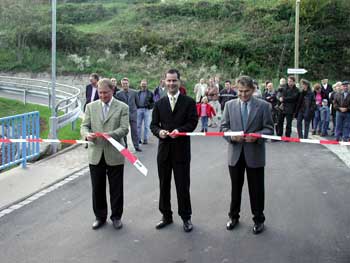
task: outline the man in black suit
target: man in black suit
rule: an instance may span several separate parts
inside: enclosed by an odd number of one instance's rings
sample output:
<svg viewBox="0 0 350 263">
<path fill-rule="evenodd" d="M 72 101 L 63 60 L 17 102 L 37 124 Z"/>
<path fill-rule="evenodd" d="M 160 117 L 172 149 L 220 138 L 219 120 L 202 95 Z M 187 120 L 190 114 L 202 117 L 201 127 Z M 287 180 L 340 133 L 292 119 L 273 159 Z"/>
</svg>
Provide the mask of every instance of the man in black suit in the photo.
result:
<svg viewBox="0 0 350 263">
<path fill-rule="evenodd" d="M 86 105 L 89 104 L 89 103 L 99 99 L 99 97 L 97 89 L 97 84 L 99 80 L 99 75 L 96 73 L 92 73 L 90 76 L 90 84 L 86 86 L 86 91 L 85 93 L 86 97 L 86 101 L 84 107 L 84 113 L 85 111 Z"/>
<path fill-rule="evenodd" d="M 163 97 L 155 103 L 152 116 L 151 129 L 152 133 L 159 138 L 159 142 L 157 160 L 159 180 L 160 182 L 160 192 L 159 209 L 163 216 L 161 220 L 156 226 L 157 230 L 173 223 L 170 197 L 171 177 L 173 171 L 174 177 L 176 187 L 178 202 L 178 213 L 183 221 L 183 227 L 185 232 L 190 232 L 193 228 L 191 220 L 191 213 L 192 215 L 190 196 L 190 164 L 191 154 L 190 137 L 183 136 L 177 137 L 176 132 L 191 132 L 196 128 L 198 120 L 195 101 L 191 98 L 180 94 L 179 90 L 180 84 L 180 74 L 176 69 L 172 69 L 166 72 L 165 81 L 168 90 L 167 95 Z"/>
</svg>

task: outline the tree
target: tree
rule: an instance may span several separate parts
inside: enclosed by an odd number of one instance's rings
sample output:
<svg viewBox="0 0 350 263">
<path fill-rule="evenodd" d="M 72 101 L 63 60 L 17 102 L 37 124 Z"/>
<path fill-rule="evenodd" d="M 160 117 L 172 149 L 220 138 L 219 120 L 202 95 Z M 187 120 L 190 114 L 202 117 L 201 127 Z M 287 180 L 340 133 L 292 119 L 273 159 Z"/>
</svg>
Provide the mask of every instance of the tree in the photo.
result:
<svg viewBox="0 0 350 263">
<path fill-rule="evenodd" d="M 27 48 L 27 41 L 28 37 L 32 30 L 38 27 L 40 23 L 40 19 L 38 14 L 35 9 L 35 5 L 29 1 L 23 0 L 11 1 L 13 0 L 2 0 L 0 4 L 0 28 L 4 28 L 5 30 L 1 32 L 5 37 L 5 41 L 8 47 L 12 47 L 16 53 L 17 62 L 21 63 L 23 60 L 24 53 Z"/>
</svg>

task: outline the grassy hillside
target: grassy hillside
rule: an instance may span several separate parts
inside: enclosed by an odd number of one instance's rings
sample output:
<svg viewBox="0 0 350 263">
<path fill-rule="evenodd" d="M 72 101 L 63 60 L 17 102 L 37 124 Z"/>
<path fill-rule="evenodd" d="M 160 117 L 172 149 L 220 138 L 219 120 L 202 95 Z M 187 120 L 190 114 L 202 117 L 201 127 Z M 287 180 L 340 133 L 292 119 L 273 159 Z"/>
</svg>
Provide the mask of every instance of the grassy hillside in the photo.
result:
<svg viewBox="0 0 350 263">
<path fill-rule="evenodd" d="M 170 67 L 179 68 L 184 74 L 186 86 L 191 87 L 199 78 L 218 74 L 225 78 L 233 78 L 243 73 L 262 79 L 278 78 L 286 74 L 286 69 L 294 64 L 294 0 L 190 0 L 186 1 L 130 0 L 99 1 L 87 0 L 63 0 L 59 2 L 57 13 L 58 21 L 58 73 L 84 73 L 97 72 L 107 76 L 129 76 L 135 86 L 141 78 L 148 78 L 154 87 L 164 70 Z M 300 66 L 310 70 L 306 78 L 317 79 L 325 77 L 332 79 L 343 79 L 350 75 L 350 50 L 347 45 L 350 41 L 350 1 L 342 0 L 303 0 L 301 8 L 301 46 Z M 0 71 L 48 71 L 50 66 L 50 7 L 46 1 L 38 1 L 30 7 L 24 6 L 22 12 L 20 4 L 15 9 L 10 7 L 15 1 L 8 0 L 8 6 L 2 8 L 8 16 L 15 17 L 15 13 L 21 12 L 21 19 L 11 23 L 2 17 L 0 36 Z M 20 34 L 25 35 L 25 43 L 21 45 Z M 25 0 L 16 0 L 20 3 Z"/>
</svg>

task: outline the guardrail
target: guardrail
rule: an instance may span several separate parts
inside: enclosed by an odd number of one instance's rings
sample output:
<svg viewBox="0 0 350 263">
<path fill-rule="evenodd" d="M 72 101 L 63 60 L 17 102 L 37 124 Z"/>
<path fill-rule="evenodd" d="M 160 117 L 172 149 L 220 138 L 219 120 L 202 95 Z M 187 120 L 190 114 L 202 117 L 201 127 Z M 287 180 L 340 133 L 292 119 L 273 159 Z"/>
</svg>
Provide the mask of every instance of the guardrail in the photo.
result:
<svg viewBox="0 0 350 263">
<path fill-rule="evenodd" d="M 56 138 L 57 131 L 64 126 L 72 122 L 72 127 L 74 129 L 75 121 L 81 113 L 81 102 L 79 98 L 80 93 L 80 89 L 72 86 L 56 83 L 55 87 L 56 95 L 55 117 L 51 117 L 50 122 L 50 130 L 54 132 L 54 134 L 50 134 L 51 138 Z M 4 76 L 0 76 L 0 90 L 4 90 L 8 92 L 17 93 L 23 93 L 23 104 L 27 103 L 28 96 L 30 95 L 47 99 L 45 104 L 47 104 L 51 109 L 51 82 L 42 80 L 23 78 Z"/>
<path fill-rule="evenodd" d="M 2 139 L 6 139 L 10 138 L 15 139 L 40 139 L 40 119 L 39 112 L 31 112 L 27 113 L 8 117 L 0 118 L 0 136 Z M 22 168 L 26 167 L 27 161 L 33 158 L 38 156 L 40 153 L 39 142 L 8 143 L 0 143 L 1 152 L 0 150 L 0 170 L 4 169 L 22 162 Z"/>
</svg>

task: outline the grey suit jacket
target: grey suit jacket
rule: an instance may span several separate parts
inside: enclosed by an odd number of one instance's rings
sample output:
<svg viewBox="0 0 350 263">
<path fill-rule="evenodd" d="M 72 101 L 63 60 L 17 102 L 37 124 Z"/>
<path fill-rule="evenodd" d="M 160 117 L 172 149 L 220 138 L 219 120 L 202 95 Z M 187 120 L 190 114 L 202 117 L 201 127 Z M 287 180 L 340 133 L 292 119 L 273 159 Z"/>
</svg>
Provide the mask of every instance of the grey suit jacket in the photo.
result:
<svg viewBox="0 0 350 263">
<path fill-rule="evenodd" d="M 265 139 L 259 139 L 253 143 L 249 143 L 245 142 L 241 143 L 233 142 L 230 137 L 224 137 L 228 142 L 228 162 L 229 166 L 235 166 L 243 150 L 245 158 L 248 167 L 255 168 L 264 167 L 266 162 L 265 151 Z M 251 102 L 246 129 L 244 131 L 246 133 L 256 133 L 269 135 L 273 135 L 273 123 L 270 104 L 260 99 L 252 97 Z M 221 131 L 243 131 L 241 115 L 240 99 L 228 101 L 225 105 L 223 116 L 221 123 Z"/>
<path fill-rule="evenodd" d="M 139 98 L 136 91 L 132 89 L 129 88 L 128 92 L 127 93 L 123 90 L 118 91 L 115 96 L 117 99 L 123 102 L 129 106 L 129 114 L 130 120 L 137 120 L 137 109 L 139 105 Z"/>
<path fill-rule="evenodd" d="M 103 120 L 102 105 L 100 100 L 87 104 L 84 118 L 81 125 L 81 134 L 84 139 L 88 133 L 99 132 L 108 134 L 122 144 L 122 138 L 127 135 L 129 128 L 129 114 L 127 105 L 113 98 L 105 121 Z M 88 159 L 90 164 L 97 165 L 99 162 L 103 153 L 107 165 L 120 165 L 124 163 L 124 157 L 107 141 L 103 138 L 96 138 L 93 143 L 90 144 L 88 148 Z"/>
</svg>

